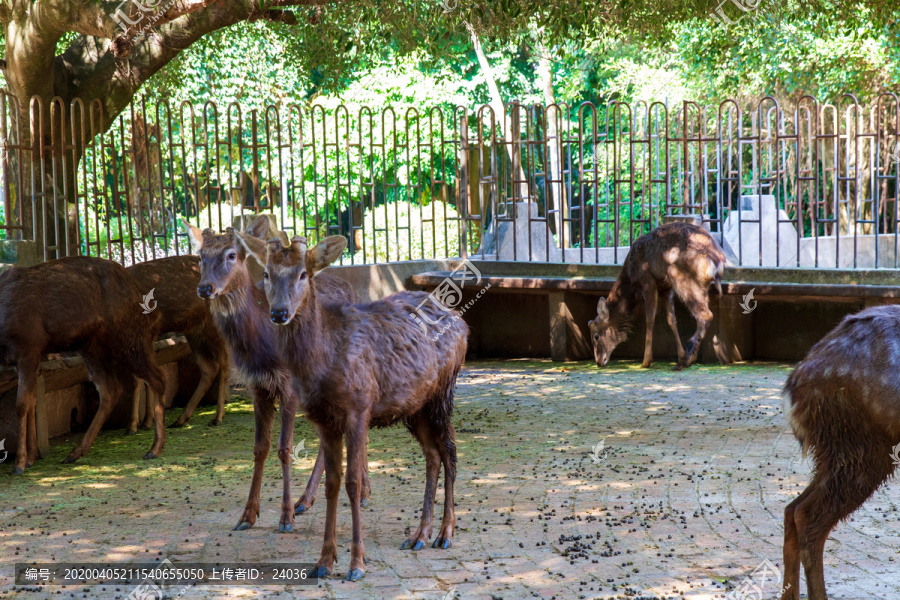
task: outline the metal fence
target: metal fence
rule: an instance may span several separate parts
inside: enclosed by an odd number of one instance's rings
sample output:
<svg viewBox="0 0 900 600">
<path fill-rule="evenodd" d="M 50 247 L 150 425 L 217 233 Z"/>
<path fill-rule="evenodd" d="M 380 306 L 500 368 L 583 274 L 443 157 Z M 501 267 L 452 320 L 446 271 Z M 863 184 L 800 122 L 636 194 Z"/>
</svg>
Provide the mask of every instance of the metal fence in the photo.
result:
<svg viewBox="0 0 900 600">
<path fill-rule="evenodd" d="M 1 191 L 0 238 L 38 241 L 46 259 L 74 253 L 106 257 L 128 263 L 190 251 L 180 220 L 221 230 L 241 218 L 272 211 L 285 231 L 318 239 L 326 235 L 345 235 L 350 242 L 344 265 L 469 255 L 483 259 L 580 263 L 621 263 L 634 239 L 670 218 L 694 220 L 712 231 L 734 263 L 750 266 L 851 268 L 898 267 L 898 211 L 900 98 L 886 93 L 865 107 L 849 94 L 835 104 L 823 104 L 808 96 L 787 107 L 768 97 L 746 110 L 733 100 L 710 107 L 691 102 L 553 106 L 507 104 L 501 116 L 490 108 L 436 107 L 428 110 L 334 106 L 272 106 L 252 111 L 239 105 L 138 103 L 108 124 L 99 105 L 32 102 L 23 108 L 7 93 L 0 104 Z"/>
</svg>

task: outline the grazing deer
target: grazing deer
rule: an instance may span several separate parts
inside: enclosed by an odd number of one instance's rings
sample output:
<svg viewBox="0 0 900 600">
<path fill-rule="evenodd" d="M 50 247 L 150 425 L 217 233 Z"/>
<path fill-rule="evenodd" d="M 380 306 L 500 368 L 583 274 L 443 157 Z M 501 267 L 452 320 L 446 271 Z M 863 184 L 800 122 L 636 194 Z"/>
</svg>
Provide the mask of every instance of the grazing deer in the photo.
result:
<svg viewBox="0 0 900 600">
<path fill-rule="evenodd" d="M 701 342 L 712 320 L 712 314 L 708 307 L 708 287 L 714 280 L 721 296 L 721 277 L 724 269 L 725 255 L 711 235 L 701 227 L 685 223 L 669 223 L 661 226 L 637 239 L 626 257 L 621 271 L 607 299 L 600 298 L 597 308 L 597 317 L 589 322 L 596 364 L 601 367 L 606 365 L 613 350 L 627 338 L 640 305 L 644 307 L 646 322 L 646 339 L 642 367 L 649 367 L 652 362 L 652 338 L 657 309 L 657 298 L 664 298 L 668 323 L 675 336 L 678 359 L 677 370 L 690 366 L 696 359 Z M 690 340 L 686 353 L 681 343 L 675 318 L 674 303 L 675 294 L 682 300 L 697 322 L 697 330 Z"/>
<path fill-rule="evenodd" d="M 264 464 L 271 446 L 271 435 L 276 403 L 281 400 L 281 430 L 278 453 L 282 465 L 283 481 L 282 512 L 279 523 L 279 532 L 289 532 L 293 530 L 294 515 L 304 513 L 313 505 L 325 465 L 322 444 L 304 493 L 296 504 L 291 504 L 290 479 L 294 422 L 298 402 L 289 385 L 289 374 L 276 348 L 275 329 L 269 319 L 269 309 L 265 294 L 252 281 L 246 262 L 248 254 L 236 239 L 234 229 L 218 236 L 212 229 L 201 230 L 185 223 L 193 246 L 200 257 L 201 276 L 196 293 L 208 301 L 214 322 L 227 342 L 240 379 L 250 388 L 254 403 L 255 427 L 254 466 L 248 502 L 234 530 L 246 530 L 254 525 L 260 509 L 260 494 Z M 342 280 L 326 275 L 323 279 L 323 294 L 334 302 L 352 302 L 355 298 L 352 288 Z M 261 216 L 248 227 L 248 231 L 257 236 L 268 236 L 270 222 Z M 370 492 L 367 470 L 364 485 L 365 498 Z M 266 251 L 264 242 L 258 241 L 260 253 Z"/>
<path fill-rule="evenodd" d="M 159 314 L 144 314 L 140 307 L 142 296 L 135 280 L 121 265 L 104 259 L 87 257 L 69 257 L 26 268 L 13 267 L 0 274 L 0 363 L 16 363 L 19 379 L 16 406 L 18 421 L 18 444 L 14 474 L 20 474 L 36 460 L 35 388 L 42 355 L 52 352 L 81 350 L 90 377 L 100 393 L 99 408 L 81 442 L 63 462 L 74 462 L 87 452 L 124 390 L 134 384 L 134 377 L 147 381 L 156 398 L 162 398 L 165 386 L 165 376 L 155 361 L 153 342 Z M 162 403 L 156 402 L 153 407 L 157 421 L 153 445 L 144 458 L 158 458 L 165 443 Z"/>
<path fill-rule="evenodd" d="M 185 409 L 171 427 L 181 427 L 189 420 L 216 377 L 220 373 L 216 415 L 210 425 L 219 425 L 223 420 L 227 395 L 228 359 L 225 343 L 214 324 L 207 303 L 197 296 L 197 287 L 200 281 L 200 266 L 198 257 L 189 255 L 168 257 L 136 264 L 127 269 L 137 282 L 140 289 L 145 296 L 153 292 L 153 306 L 145 308 L 159 313 L 160 317 L 154 337 L 170 332 L 183 333 L 188 340 L 193 358 L 200 370 L 200 380 Z M 127 432 L 132 433 L 137 430 L 139 415 L 139 387 L 135 389 L 131 421 Z M 153 412 L 147 409 L 143 427 L 148 429 L 153 421 Z"/>
<path fill-rule="evenodd" d="M 401 421 L 419 442 L 426 457 L 425 498 L 419 527 L 401 547 L 420 550 L 431 537 L 434 500 L 441 465 L 444 471 L 445 496 L 442 526 L 433 547 L 449 548 L 455 526 L 454 489 L 456 466 L 455 434 L 451 420 L 456 379 L 466 353 L 468 328 L 462 319 L 427 301 L 430 295 L 420 292 L 401 292 L 369 304 L 341 305 L 325 303 L 319 294 L 320 271 L 337 259 L 348 245 L 345 237 L 331 236 L 309 250 L 303 237 L 294 237 L 286 248 L 278 238 L 268 242 L 265 283 L 271 321 L 279 326 L 279 348 L 285 364 L 290 366 L 291 381 L 305 413 L 316 425 L 325 456 L 327 506 L 324 543 L 313 577 L 326 577 L 332 572 L 337 555 L 336 526 L 344 436 L 348 452 L 346 489 L 350 502 L 353 531 L 348 581 L 363 577 L 365 560 L 361 523 L 361 494 L 369 426 L 384 427 Z M 248 251 L 262 257 L 247 235 L 237 235 Z M 411 317 L 416 311 L 428 317 L 416 323 Z"/>
<path fill-rule="evenodd" d="M 891 476 L 900 462 L 900 382 L 897 376 L 900 365 L 900 306 L 879 306 L 846 317 L 838 326 L 815 345 L 789 376 L 784 388 L 785 413 L 804 454 L 811 453 L 813 466 L 812 479 L 806 489 L 785 508 L 783 559 L 785 570 L 783 600 L 799 600 L 799 574 L 801 561 L 805 571 L 809 600 L 827 600 L 823 569 L 824 544 L 833 528 L 857 509 Z"/>
</svg>

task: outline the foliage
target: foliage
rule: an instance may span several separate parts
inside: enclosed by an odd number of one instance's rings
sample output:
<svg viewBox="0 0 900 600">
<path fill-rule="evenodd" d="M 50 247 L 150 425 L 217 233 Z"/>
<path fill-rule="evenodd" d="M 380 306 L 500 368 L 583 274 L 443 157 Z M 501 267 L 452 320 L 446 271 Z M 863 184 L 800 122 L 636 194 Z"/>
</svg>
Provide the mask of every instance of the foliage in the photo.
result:
<svg viewBox="0 0 900 600">
<path fill-rule="evenodd" d="M 396 203 L 365 211 L 363 222 L 366 232 L 364 245 L 352 257 L 353 264 L 439 258 L 459 255 L 459 215 L 453 207 L 436 199 L 428 204 Z"/>
</svg>

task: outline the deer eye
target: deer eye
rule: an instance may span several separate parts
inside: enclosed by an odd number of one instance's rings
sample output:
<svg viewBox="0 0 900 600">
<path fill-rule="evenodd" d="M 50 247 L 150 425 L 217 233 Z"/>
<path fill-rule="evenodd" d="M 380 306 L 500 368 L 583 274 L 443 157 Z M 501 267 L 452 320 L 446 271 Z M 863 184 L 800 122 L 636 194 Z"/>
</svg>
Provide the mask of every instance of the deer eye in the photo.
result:
<svg viewBox="0 0 900 600">
<path fill-rule="evenodd" d="M 307 277 L 307 272 L 305 271 L 300 274 L 299 279 L 301 281 L 305 280 Z"/>
<path fill-rule="evenodd" d="M 236 256 L 236 252 L 233 251 L 228 253 L 227 258 L 230 261 L 236 260 L 237 254 Z"/>
<path fill-rule="evenodd" d="M 267 280 L 269 279 L 269 275 L 267 271 L 264 271 L 263 273 L 263 277 L 266 281 Z"/>
</svg>

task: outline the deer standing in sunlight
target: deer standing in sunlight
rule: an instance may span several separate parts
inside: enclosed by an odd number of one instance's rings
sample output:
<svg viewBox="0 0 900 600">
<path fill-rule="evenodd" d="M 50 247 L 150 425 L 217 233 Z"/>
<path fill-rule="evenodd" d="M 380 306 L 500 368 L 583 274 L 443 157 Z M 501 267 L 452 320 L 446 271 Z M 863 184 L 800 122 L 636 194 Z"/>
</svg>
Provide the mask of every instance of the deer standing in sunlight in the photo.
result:
<svg viewBox="0 0 900 600">
<path fill-rule="evenodd" d="M 874 307 L 847 317 L 832 331 L 816 344 L 788 377 L 783 393 L 785 413 L 804 455 L 811 454 L 813 467 L 811 483 L 785 508 L 783 557 L 785 570 L 783 600 L 799 600 L 799 575 L 801 562 L 805 572 L 809 600 L 827 600 L 823 564 L 824 545 L 834 527 L 860 507 L 896 470 L 900 459 L 900 305 Z"/>
<path fill-rule="evenodd" d="M 292 504 L 290 485 L 294 423 L 298 401 L 289 383 L 290 374 L 277 349 L 274 326 L 269 319 L 270 312 L 265 294 L 252 281 L 247 262 L 251 256 L 237 240 L 235 231 L 230 228 L 220 236 L 210 229 L 202 230 L 185 223 L 193 246 L 200 257 L 201 275 L 197 290 L 198 295 L 208 301 L 214 322 L 227 342 L 240 380 L 250 388 L 254 405 L 255 427 L 254 466 L 249 497 L 235 530 L 246 530 L 254 525 L 260 509 L 260 495 L 264 464 L 269 452 L 276 405 L 280 398 L 281 432 L 278 444 L 278 456 L 282 466 L 283 480 L 283 495 L 279 531 L 288 532 L 293 530 L 294 515 L 304 513 L 313 505 L 325 466 L 322 444 L 304 493 L 296 504 Z M 332 302 L 351 302 L 356 298 L 351 287 L 342 279 L 322 274 L 322 296 Z M 247 227 L 249 244 L 259 241 L 257 251 L 265 253 L 265 243 L 253 236 L 269 236 L 269 220 L 265 217 L 260 217 Z M 363 496 L 368 499 L 370 492 L 367 469 L 364 474 Z"/>
<path fill-rule="evenodd" d="M 348 242 L 345 237 L 331 236 L 309 249 L 304 238 L 294 237 L 286 247 L 279 239 L 269 240 L 266 256 L 265 286 L 272 322 L 278 325 L 279 352 L 290 369 L 291 381 L 305 414 L 316 424 L 325 453 L 327 508 L 324 541 L 313 577 L 325 577 L 331 573 L 338 555 L 336 535 L 337 509 L 342 473 L 343 440 L 347 446 L 347 489 L 352 519 L 352 541 L 348 580 L 357 580 L 364 575 L 365 555 L 362 533 L 360 502 L 369 426 L 384 427 L 401 421 L 419 442 L 427 459 L 425 495 L 419 528 L 403 543 L 402 548 L 421 549 L 431 536 L 435 493 L 441 466 L 444 472 L 445 497 L 442 526 L 432 546 L 439 548 L 450 547 L 455 526 L 454 487 L 457 460 L 454 430 L 451 423 L 456 381 L 466 353 L 468 328 L 457 313 L 429 302 L 430 296 L 423 292 L 399 292 L 369 304 L 331 304 L 324 302 L 319 290 L 321 271 L 340 257 Z M 258 252 L 246 235 L 237 235 L 249 252 Z M 417 322 L 410 317 L 417 312 L 426 316 Z"/>
<path fill-rule="evenodd" d="M 606 365 L 614 349 L 628 337 L 634 320 L 643 306 L 645 316 L 646 330 L 645 348 L 642 367 L 649 367 L 652 362 L 652 342 L 658 298 L 664 298 L 667 321 L 675 336 L 678 359 L 677 370 L 690 366 L 696 360 L 699 349 L 713 316 L 708 306 L 708 288 L 714 281 L 721 296 L 721 280 L 725 263 L 725 255 L 713 238 L 705 229 L 688 223 L 669 223 L 661 226 L 635 240 L 624 262 L 623 267 L 607 299 L 600 298 L 597 308 L 597 316 L 589 325 L 596 364 L 601 367 Z M 687 352 L 683 347 L 678 333 L 673 299 L 677 295 L 697 321 L 697 330 L 688 343 Z"/>
</svg>

